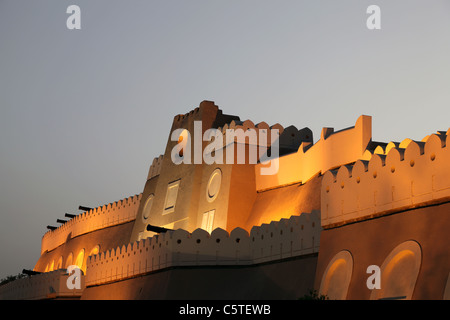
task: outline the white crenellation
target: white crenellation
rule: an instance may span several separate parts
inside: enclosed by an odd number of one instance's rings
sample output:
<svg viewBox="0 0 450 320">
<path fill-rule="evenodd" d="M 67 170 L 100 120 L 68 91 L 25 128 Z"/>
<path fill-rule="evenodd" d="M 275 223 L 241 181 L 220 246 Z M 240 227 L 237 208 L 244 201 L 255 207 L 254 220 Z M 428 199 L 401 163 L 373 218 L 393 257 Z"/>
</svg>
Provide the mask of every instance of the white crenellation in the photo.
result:
<svg viewBox="0 0 450 320">
<path fill-rule="evenodd" d="M 321 195 L 322 221 L 322 227 L 337 225 L 369 218 L 387 213 L 444 201 L 450 199 L 450 173 L 449 166 L 450 160 L 449 131 L 428 135 L 421 141 L 406 139 L 400 143 L 389 143 L 384 149 L 380 147 L 364 160 L 358 160 L 352 165 L 346 165 L 334 170 L 326 172 L 323 177 Z"/>
<path fill-rule="evenodd" d="M 86 286 L 91 286 L 142 275 L 154 271 L 172 267 L 185 266 L 234 265 L 249 265 L 319 252 L 320 226 L 320 216 L 318 212 L 296 216 L 266 225 L 258 227 L 253 227 L 250 233 L 238 227 L 229 233 L 221 228 L 213 230 L 210 234 L 202 229 L 197 229 L 190 233 L 181 229 L 160 234 L 114 249 L 91 256 L 87 259 Z"/>
<path fill-rule="evenodd" d="M 262 169 L 268 165 L 264 163 L 258 163 L 255 167 L 255 173 L 256 187 L 257 191 L 267 190 L 286 185 L 297 183 L 304 183 L 317 175 L 344 164 L 351 163 L 366 156 L 367 147 L 371 141 L 372 118 L 370 116 L 362 115 L 357 120 L 354 126 L 337 131 L 332 128 L 322 128 L 321 137 L 314 145 L 312 139 L 312 133 L 309 129 L 302 132 L 304 139 L 300 139 L 301 143 L 299 147 L 293 152 L 288 152 L 280 156 L 276 163 L 277 171 L 273 174 L 266 174 Z M 287 134 L 286 139 L 291 135 Z"/>
<path fill-rule="evenodd" d="M 81 274 L 80 284 L 80 288 L 68 289 L 67 282 L 69 275 L 64 268 L 55 271 L 38 274 L 15 280 L 9 283 L 0 286 L 0 300 L 39 300 L 58 297 L 80 297 L 85 287 L 85 276 Z"/>
<path fill-rule="evenodd" d="M 217 129 L 223 134 L 223 142 L 225 146 L 227 141 L 226 138 L 227 130 L 237 130 L 241 129 L 244 133 L 250 130 L 255 130 L 258 145 L 269 146 L 271 145 L 272 137 L 271 138 L 272 130 L 278 130 L 279 136 L 279 146 L 292 149 L 296 151 L 302 142 L 312 142 L 313 140 L 312 131 L 308 128 L 298 129 L 294 126 L 284 127 L 278 123 L 270 126 L 265 122 L 262 122 L 255 125 L 251 120 L 240 121 L 236 120 L 232 120 L 232 121 Z M 238 142 L 236 137 L 233 141 Z M 267 140 L 263 141 L 263 137 Z"/>
<path fill-rule="evenodd" d="M 321 227 L 319 214 L 303 214 L 299 216 L 293 216 L 289 219 L 282 219 L 279 221 L 274 221 L 269 224 L 264 224 L 259 227 L 253 227 L 251 231 L 250 238 L 252 242 L 252 260 L 256 263 L 265 262 L 294 256 L 298 256 L 318 252 Z"/>
<path fill-rule="evenodd" d="M 161 170 L 161 168 L 163 161 L 163 155 L 159 155 L 161 156 L 154 158 L 154 159 L 149 169 L 147 180 L 149 180 L 154 177 L 159 175 Z"/>
<path fill-rule="evenodd" d="M 46 232 L 42 238 L 41 253 L 42 254 L 46 251 L 50 251 L 66 242 L 68 236 L 74 237 L 94 231 L 117 225 L 135 220 L 139 206 L 142 194 L 138 194 L 113 203 L 98 207 L 78 215 L 57 228 L 57 229 Z"/>
</svg>

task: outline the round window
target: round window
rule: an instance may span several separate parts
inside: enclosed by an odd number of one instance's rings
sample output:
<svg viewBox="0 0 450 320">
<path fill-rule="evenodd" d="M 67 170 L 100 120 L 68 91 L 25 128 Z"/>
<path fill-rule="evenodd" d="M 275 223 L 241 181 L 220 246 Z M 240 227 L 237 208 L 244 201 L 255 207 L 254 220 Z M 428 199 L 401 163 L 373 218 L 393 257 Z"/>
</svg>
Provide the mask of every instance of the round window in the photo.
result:
<svg viewBox="0 0 450 320">
<path fill-rule="evenodd" d="M 153 201 L 154 197 L 154 194 L 150 194 L 145 203 L 142 214 L 142 218 L 144 222 L 146 222 L 150 214 Z"/>
<path fill-rule="evenodd" d="M 220 190 L 222 174 L 220 169 L 215 169 L 211 175 L 208 182 L 206 195 L 207 201 L 211 202 L 215 200 Z"/>
</svg>

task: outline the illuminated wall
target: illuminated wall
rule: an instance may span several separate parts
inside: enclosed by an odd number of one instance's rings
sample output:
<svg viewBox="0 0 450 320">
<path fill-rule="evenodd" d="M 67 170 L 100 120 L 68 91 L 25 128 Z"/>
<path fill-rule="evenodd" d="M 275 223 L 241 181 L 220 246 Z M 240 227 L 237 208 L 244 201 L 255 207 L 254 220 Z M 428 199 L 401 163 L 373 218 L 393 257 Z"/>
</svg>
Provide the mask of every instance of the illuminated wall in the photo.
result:
<svg viewBox="0 0 450 320">
<path fill-rule="evenodd" d="M 67 241 L 68 237 L 72 238 L 108 227 L 128 222 L 135 220 L 138 206 L 139 206 L 142 194 L 126 198 L 122 200 L 98 207 L 82 213 L 71 219 L 56 229 L 47 231 L 42 238 L 41 250 L 41 254 L 46 251 L 50 251 L 63 244 Z"/>
<path fill-rule="evenodd" d="M 170 131 L 164 155 L 156 159 L 150 168 L 147 181 L 143 193 L 143 200 L 139 209 L 134 229 L 130 241 L 135 241 L 153 235 L 153 232 L 147 232 L 147 225 L 176 229 L 180 228 L 192 231 L 202 224 L 199 219 L 198 210 L 200 187 L 205 169 L 203 165 L 194 164 L 194 155 L 198 147 L 201 152 L 207 144 L 202 138 L 204 133 L 207 129 L 220 126 L 235 119 L 239 119 L 238 117 L 224 114 L 213 102 L 203 101 L 198 107 L 186 114 L 175 116 Z M 187 163 L 175 164 L 172 159 L 172 151 L 178 144 L 180 140 L 179 135 L 172 139 L 172 133 L 176 130 L 190 132 L 192 142 L 184 150 L 182 158 Z M 200 139 L 196 140 L 194 134 L 198 131 L 194 130 L 196 121 L 201 121 Z"/>
<path fill-rule="evenodd" d="M 445 201 L 450 198 L 450 172 L 449 168 L 450 158 L 449 135 L 444 133 L 438 133 L 426 137 L 421 141 L 406 140 L 397 147 L 392 143 L 387 145 L 385 153 L 381 154 L 375 153 L 369 161 L 359 160 L 353 165 L 343 166 L 336 170 L 326 172 L 323 178 L 321 194 L 322 204 L 322 226 L 326 227 L 335 224 L 341 224 L 419 206 Z"/>
<path fill-rule="evenodd" d="M 128 243 L 137 213 L 137 209 L 140 203 L 141 195 L 137 195 L 93 209 L 75 217 L 56 229 L 47 232 L 43 237 L 42 242 L 41 255 L 34 267 L 34 271 L 43 272 L 48 272 L 60 269 L 64 269 L 71 265 L 78 265 L 85 273 L 86 269 L 86 260 L 88 256 L 124 243 Z"/>
<path fill-rule="evenodd" d="M 316 276 L 316 287 L 321 293 L 339 299 L 444 299 L 448 288 L 448 277 L 450 270 L 450 256 L 448 250 L 448 231 L 450 227 L 449 211 L 450 207 L 449 132 L 441 131 L 426 137 L 421 141 L 406 140 L 400 143 L 390 143 L 383 147 L 376 148 L 370 157 L 325 173 L 322 180 L 321 195 L 321 220 L 323 229 Z M 369 276 L 366 269 L 372 265 L 380 267 L 381 289 L 368 289 L 366 282 Z"/>
<path fill-rule="evenodd" d="M 352 127 L 335 132 L 333 128 L 323 128 L 320 140 L 314 144 L 310 142 L 305 142 L 300 145 L 297 152 L 283 156 L 279 158 L 279 172 L 275 175 L 264 175 L 260 174 L 262 168 L 266 166 L 265 164 L 259 164 L 255 167 L 256 181 L 256 187 L 258 191 L 296 183 L 304 183 L 319 173 L 323 174 L 328 170 L 333 169 L 347 163 L 351 163 L 363 157 L 372 137 L 372 131 L 371 116 L 362 116 L 359 117 L 354 127 Z"/>
<path fill-rule="evenodd" d="M 171 231 L 110 250 L 90 257 L 87 264 L 86 286 L 92 286 L 121 280 L 176 266 L 246 265 L 256 264 L 317 253 L 320 245 L 320 216 L 316 213 L 304 214 L 257 227 L 253 227 L 250 233 L 240 228 L 235 229 L 229 233 L 222 229 L 214 229 L 211 234 L 202 229 L 197 229 L 191 233 L 181 229 Z"/>
<path fill-rule="evenodd" d="M 164 155 L 155 158 L 149 170 L 147 181 L 143 193 L 143 200 L 140 206 L 131 239 L 133 242 L 156 234 L 146 229 L 148 225 L 173 229 L 181 228 L 191 232 L 199 227 L 211 232 L 214 228 L 221 228 L 230 231 L 238 227 L 245 228 L 248 232 L 253 225 L 247 225 L 257 195 L 255 183 L 255 165 L 260 156 L 266 153 L 272 141 L 271 130 L 278 130 L 279 135 L 278 140 L 281 152 L 294 152 L 302 142 L 312 142 L 312 132 L 307 128 L 299 130 L 292 126 L 285 128 L 278 124 L 270 126 L 263 122 L 255 125 L 251 120 L 240 121 L 238 116 L 226 115 L 212 102 L 204 101 L 198 107 L 184 115 L 179 115 L 174 118 Z M 216 133 L 221 147 L 214 150 L 214 163 L 207 163 L 202 157 L 213 154 L 207 148 L 211 141 L 203 140 L 203 134 L 210 128 L 217 129 Z M 179 143 L 186 148 L 183 156 L 190 160 L 190 164 L 175 164 L 172 158 L 172 152 Z M 247 139 L 240 139 L 240 136 L 227 136 L 229 129 L 246 134 Z M 200 139 L 197 139 L 195 129 L 197 121 L 201 121 Z M 194 153 L 199 151 L 202 158 L 198 164 L 193 164 L 195 160 Z M 190 132 L 191 142 L 187 144 L 187 132 Z M 173 132 L 180 132 L 179 136 L 172 137 Z M 242 154 L 246 155 L 241 159 Z"/>
<path fill-rule="evenodd" d="M 371 116 L 360 116 L 353 127 L 335 132 L 333 128 L 323 128 L 320 141 L 313 145 L 312 132 L 307 128 L 300 129 L 239 120 L 238 116 L 226 115 L 212 102 L 203 101 L 198 108 L 174 118 L 165 152 L 152 161 L 142 193 L 83 213 L 42 237 L 41 255 L 33 270 L 53 275 L 70 265 L 78 265 L 86 275 L 86 284 L 89 288 L 146 275 L 173 267 L 204 266 L 257 266 L 297 257 L 308 257 L 309 274 L 299 274 L 300 279 L 315 279 L 315 288 L 334 299 L 427 298 L 441 299 L 449 295 L 450 256 L 447 251 L 450 206 L 449 131 L 433 134 L 420 141 L 405 140 L 401 142 L 379 143 L 371 140 Z M 171 157 L 173 148 L 180 143 L 186 143 L 186 132 L 194 132 L 194 121 L 202 121 L 201 136 L 208 128 L 217 128 L 223 143 L 223 163 L 175 164 Z M 257 161 L 267 150 L 269 143 L 260 140 L 271 129 L 279 130 L 280 157 L 278 174 L 264 176 L 260 170 L 268 165 L 249 162 L 251 152 L 255 152 Z M 371 291 L 366 286 L 368 265 L 379 265 L 384 276 L 381 290 Z M 240 129 L 247 134 L 255 133 L 256 139 L 226 141 L 226 129 Z M 226 163 L 226 151 L 231 146 L 234 151 L 234 164 Z M 190 145 L 192 157 L 196 148 L 203 152 L 210 142 L 202 140 L 201 147 Z M 245 165 L 237 162 L 238 149 L 245 152 Z M 172 229 L 157 235 L 149 226 Z M 14 295 L 27 296 L 22 282 Z M 31 286 L 40 287 L 39 276 L 35 276 Z M 171 134 L 178 129 L 184 130 L 172 140 Z M 183 156 L 189 156 L 189 149 L 184 149 Z M 14 292 L 14 285 L 3 288 Z"/>
<path fill-rule="evenodd" d="M 5 300 L 33 300 L 56 299 L 79 299 L 84 291 L 85 287 L 85 278 L 83 275 L 80 280 L 80 288 L 69 289 L 66 284 L 69 276 L 64 270 L 55 270 L 57 271 L 47 272 L 47 273 L 19 279 L 1 286 L 0 287 L 0 299 Z"/>
</svg>

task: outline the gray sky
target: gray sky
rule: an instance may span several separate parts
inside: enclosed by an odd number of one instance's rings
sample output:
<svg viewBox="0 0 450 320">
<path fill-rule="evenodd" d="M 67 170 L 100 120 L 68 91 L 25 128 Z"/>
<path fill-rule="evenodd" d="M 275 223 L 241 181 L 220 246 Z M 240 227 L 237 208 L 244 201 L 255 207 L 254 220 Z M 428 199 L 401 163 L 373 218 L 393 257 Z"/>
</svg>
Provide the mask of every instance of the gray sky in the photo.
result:
<svg viewBox="0 0 450 320">
<path fill-rule="evenodd" d="M 99 206 L 142 192 L 149 167 L 154 157 L 164 152 L 173 116 L 193 109 L 203 100 L 213 100 L 225 113 L 238 115 L 244 120 L 312 128 L 317 142 L 322 127 L 346 128 L 354 124 L 360 114 L 373 116 L 373 139 L 380 141 L 400 141 L 406 138 L 420 140 L 429 133 L 450 128 L 450 1 L 421 1 L 405 0 L 398 1 L 204 0 L 141 1 L 135 0 L 110 0 L 32 1 L 0 0 L 0 278 L 32 268 L 39 257 L 41 240 L 48 224 L 53 224 L 67 212 L 76 213 L 79 205 Z M 366 9 L 371 3 L 381 7 L 381 30 L 368 30 Z M 68 30 L 66 8 L 74 3 L 81 8 L 81 30 Z"/>
</svg>

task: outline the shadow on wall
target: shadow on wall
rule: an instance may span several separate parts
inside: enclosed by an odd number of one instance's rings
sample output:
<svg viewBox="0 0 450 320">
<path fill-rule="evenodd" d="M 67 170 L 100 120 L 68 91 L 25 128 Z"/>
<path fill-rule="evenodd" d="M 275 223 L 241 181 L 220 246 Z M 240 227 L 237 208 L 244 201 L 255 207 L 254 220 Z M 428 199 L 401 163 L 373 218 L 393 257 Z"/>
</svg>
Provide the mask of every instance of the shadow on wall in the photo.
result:
<svg viewBox="0 0 450 320">
<path fill-rule="evenodd" d="M 197 266 L 169 268 L 138 277 L 99 286 L 87 287 L 81 299 L 91 300 L 100 299 L 121 299 L 128 300 L 151 299 L 178 299 L 182 300 L 191 299 L 232 299 L 236 300 L 245 299 L 273 299 L 296 300 L 307 294 L 314 284 L 314 276 L 317 260 L 317 254 L 315 254 L 277 262 L 242 266 Z"/>
</svg>

